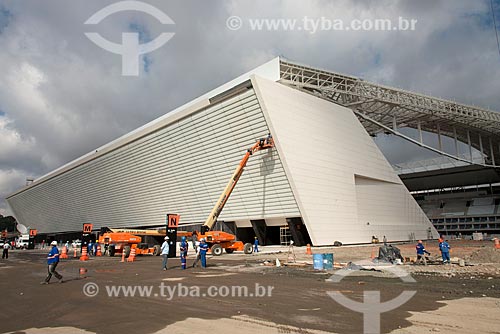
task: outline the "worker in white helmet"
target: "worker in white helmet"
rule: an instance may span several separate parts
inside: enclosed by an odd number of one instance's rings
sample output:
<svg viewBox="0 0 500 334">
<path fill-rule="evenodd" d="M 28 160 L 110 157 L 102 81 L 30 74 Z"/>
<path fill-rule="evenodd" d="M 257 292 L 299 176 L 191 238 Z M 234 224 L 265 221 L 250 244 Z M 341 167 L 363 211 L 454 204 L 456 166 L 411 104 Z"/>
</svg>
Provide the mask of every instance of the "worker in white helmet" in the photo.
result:
<svg viewBox="0 0 500 334">
<path fill-rule="evenodd" d="M 161 254 L 163 258 L 163 261 L 162 268 L 164 271 L 167 270 L 167 265 L 169 250 L 169 245 L 168 240 L 169 242 L 169 238 L 167 235 L 164 239 L 164 242 L 161 247 Z"/>
<path fill-rule="evenodd" d="M 52 246 L 47 258 L 48 270 L 48 275 L 45 280 L 46 281 L 41 282 L 41 284 L 49 284 L 52 275 L 57 276 L 55 277 L 59 280 L 59 284 L 63 282 L 63 276 L 61 275 L 55 270 L 59 262 L 59 251 L 57 247 L 57 241 L 52 241 L 50 245 Z"/>
</svg>

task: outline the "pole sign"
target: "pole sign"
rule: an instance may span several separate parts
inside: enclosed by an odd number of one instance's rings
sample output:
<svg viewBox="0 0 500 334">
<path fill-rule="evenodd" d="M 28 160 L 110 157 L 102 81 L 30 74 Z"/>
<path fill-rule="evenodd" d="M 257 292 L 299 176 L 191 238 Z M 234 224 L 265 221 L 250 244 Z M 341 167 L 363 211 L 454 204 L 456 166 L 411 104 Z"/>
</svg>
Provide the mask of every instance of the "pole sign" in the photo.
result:
<svg viewBox="0 0 500 334">
<path fill-rule="evenodd" d="M 2 237 L 2 238 L 6 238 L 7 236 L 7 230 L 2 231 L 2 235 L 1 233 Z"/>
<path fill-rule="evenodd" d="M 169 238 L 168 242 L 169 244 L 169 252 L 168 257 L 171 258 L 175 258 L 176 256 L 177 233 L 178 223 L 179 225 L 180 216 L 176 214 L 167 214 L 166 221 L 166 229 L 167 233 L 166 234 Z"/>
<path fill-rule="evenodd" d="M 83 233 L 85 234 L 89 234 L 91 233 L 93 228 L 93 224 L 83 224 Z"/>
<path fill-rule="evenodd" d="M 88 223 L 84 223 L 83 226 L 82 236 L 82 240 L 81 247 L 86 247 L 88 244 L 90 240 L 90 234 L 92 233 L 93 225 L 93 224 Z"/>
<path fill-rule="evenodd" d="M 29 235 L 33 237 L 37 235 L 37 230 L 35 229 L 30 229 L 29 234 Z"/>
</svg>

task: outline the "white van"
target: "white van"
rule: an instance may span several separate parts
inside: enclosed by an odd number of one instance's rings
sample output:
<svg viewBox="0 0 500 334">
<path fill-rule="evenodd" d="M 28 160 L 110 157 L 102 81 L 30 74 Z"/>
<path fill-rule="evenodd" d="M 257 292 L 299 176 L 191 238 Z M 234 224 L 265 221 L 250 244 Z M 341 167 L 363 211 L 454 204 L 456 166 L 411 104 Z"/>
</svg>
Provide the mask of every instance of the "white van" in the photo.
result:
<svg viewBox="0 0 500 334">
<path fill-rule="evenodd" d="M 29 234 L 23 234 L 17 239 L 16 244 L 16 248 L 19 249 L 27 249 L 29 244 Z"/>
</svg>

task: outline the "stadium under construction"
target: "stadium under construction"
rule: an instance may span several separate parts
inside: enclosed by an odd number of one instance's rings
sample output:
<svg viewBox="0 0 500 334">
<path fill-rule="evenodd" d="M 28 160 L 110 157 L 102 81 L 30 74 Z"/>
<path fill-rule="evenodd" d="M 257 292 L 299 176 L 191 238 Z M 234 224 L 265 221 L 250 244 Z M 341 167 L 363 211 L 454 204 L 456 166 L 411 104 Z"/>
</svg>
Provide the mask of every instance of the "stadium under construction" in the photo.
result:
<svg viewBox="0 0 500 334">
<path fill-rule="evenodd" d="M 331 245 L 337 240 L 345 244 L 370 243 L 374 236 L 392 241 L 436 238 L 439 233 L 459 236 L 480 232 L 491 234 L 500 234 L 500 195 L 498 165 L 500 161 L 500 115 L 495 112 L 368 82 L 356 77 L 310 67 L 280 58 L 276 58 L 141 127 L 43 176 L 6 198 L 18 222 L 51 236 L 81 231 L 82 224 L 92 223 L 96 230 L 106 226 L 134 228 L 164 227 L 167 212 L 181 215 L 181 225 L 192 226 L 203 223 L 245 151 L 258 139 L 271 134 L 275 144 L 272 149 L 255 153 L 219 218 L 218 227 L 232 232 L 244 242 L 257 235 L 263 244 L 287 243 L 292 239 L 298 244 L 309 242 L 316 246 Z M 372 138 L 383 133 L 391 134 L 435 153 L 440 157 L 429 161 L 391 166 Z M 424 133 L 437 135 L 437 146 L 424 143 Z M 455 143 L 453 154 L 443 148 L 443 137 Z M 409 136 L 403 129 L 411 128 L 417 136 Z"/>
</svg>

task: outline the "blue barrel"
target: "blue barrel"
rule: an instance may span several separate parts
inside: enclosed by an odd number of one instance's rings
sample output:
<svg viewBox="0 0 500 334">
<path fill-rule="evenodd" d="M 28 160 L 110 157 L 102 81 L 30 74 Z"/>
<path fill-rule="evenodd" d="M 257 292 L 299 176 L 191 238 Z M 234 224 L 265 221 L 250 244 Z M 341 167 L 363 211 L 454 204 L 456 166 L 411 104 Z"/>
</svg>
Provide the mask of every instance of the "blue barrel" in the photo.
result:
<svg viewBox="0 0 500 334">
<path fill-rule="evenodd" d="M 313 266 L 315 270 L 323 270 L 323 254 L 313 254 Z"/>
<path fill-rule="evenodd" d="M 329 270 L 333 269 L 333 254 L 331 253 L 329 254 L 323 254 L 323 267 L 325 270 Z"/>
</svg>

